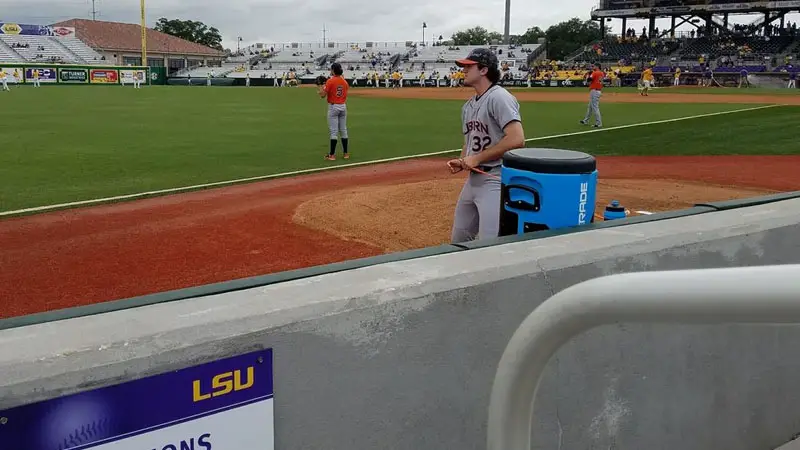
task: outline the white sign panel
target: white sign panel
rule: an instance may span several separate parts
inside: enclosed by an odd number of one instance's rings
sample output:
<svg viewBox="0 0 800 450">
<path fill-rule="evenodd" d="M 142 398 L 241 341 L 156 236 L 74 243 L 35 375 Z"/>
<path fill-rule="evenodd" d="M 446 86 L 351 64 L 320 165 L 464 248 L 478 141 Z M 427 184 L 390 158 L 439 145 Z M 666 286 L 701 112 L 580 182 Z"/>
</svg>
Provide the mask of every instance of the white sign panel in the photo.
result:
<svg viewBox="0 0 800 450">
<path fill-rule="evenodd" d="M 140 76 L 139 80 L 146 85 L 147 81 L 146 74 L 146 70 L 130 70 L 120 69 L 120 79 L 123 84 L 133 84 L 134 76 Z"/>
</svg>

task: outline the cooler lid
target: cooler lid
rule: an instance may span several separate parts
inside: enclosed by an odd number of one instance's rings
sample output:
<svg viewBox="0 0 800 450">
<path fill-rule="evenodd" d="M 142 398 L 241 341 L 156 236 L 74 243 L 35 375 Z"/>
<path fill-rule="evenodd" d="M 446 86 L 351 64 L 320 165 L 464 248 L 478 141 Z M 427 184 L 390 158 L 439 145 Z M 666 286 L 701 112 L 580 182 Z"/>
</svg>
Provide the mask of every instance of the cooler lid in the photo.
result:
<svg viewBox="0 0 800 450">
<path fill-rule="evenodd" d="M 596 170 L 596 159 L 591 155 L 577 151 L 545 148 L 521 148 L 506 152 L 503 156 L 503 166 L 506 167 L 538 173 L 561 174 L 571 174 L 590 173 Z"/>
</svg>

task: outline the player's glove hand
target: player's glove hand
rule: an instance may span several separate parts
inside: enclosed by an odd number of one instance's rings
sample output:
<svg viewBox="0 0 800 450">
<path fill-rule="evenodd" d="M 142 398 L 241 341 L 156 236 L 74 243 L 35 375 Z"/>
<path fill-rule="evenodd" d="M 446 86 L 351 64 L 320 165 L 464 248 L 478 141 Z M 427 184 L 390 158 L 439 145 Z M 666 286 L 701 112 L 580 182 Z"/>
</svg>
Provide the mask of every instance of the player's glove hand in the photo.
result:
<svg viewBox="0 0 800 450">
<path fill-rule="evenodd" d="M 323 75 L 321 75 L 316 78 L 316 85 L 320 86 L 325 84 L 327 80 L 327 77 Z"/>
</svg>

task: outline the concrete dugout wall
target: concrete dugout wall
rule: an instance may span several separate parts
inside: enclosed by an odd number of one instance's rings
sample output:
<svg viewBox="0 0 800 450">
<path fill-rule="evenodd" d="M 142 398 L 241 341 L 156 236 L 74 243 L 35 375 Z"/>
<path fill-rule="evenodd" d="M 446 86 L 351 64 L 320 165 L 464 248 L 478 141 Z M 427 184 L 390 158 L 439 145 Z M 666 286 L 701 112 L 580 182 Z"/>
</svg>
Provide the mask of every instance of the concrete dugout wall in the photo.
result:
<svg viewBox="0 0 800 450">
<path fill-rule="evenodd" d="M 554 293 L 579 282 L 602 275 L 635 271 L 800 263 L 800 198 L 776 202 L 664 220 L 586 231 L 383 264 L 221 294 L 2 330 L 0 341 L 0 409 L 126 381 L 264 347 L 274 347 L 276 440 L 277 449 L 485 449 L 485 427 L 489 394 L 497 363 L 512 333 L 527 314 Z M 622 324 L 594 329 L 564 346 L 550 363 L 538 397 L 533 443 L 535 449 L 774 449 L 800 430 L 800 360 L 794 356 L 800 345 L 800 328 L 793 326 L 662 326 Z"/>
</svg>

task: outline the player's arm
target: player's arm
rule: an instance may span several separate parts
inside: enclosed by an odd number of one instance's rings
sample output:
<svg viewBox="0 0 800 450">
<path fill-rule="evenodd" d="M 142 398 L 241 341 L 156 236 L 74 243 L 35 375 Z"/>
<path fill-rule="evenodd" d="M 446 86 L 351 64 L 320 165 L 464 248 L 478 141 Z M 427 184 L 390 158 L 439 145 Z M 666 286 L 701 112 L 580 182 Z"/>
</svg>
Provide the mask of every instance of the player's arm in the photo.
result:
<svg viewBox="0 0 800 450">
<path fill-rule="evenodd" d="M 464 109 L 462 106 L 462 133 L 464 136 L 464 141 L 461 152 L 459 158 L 450 160 L 447 163 L 452 173 L 456 173 L 467 168 L 464 164 L 464 159 L 467 154 L 467 150 L 469 141 L 468 134 L 466 127 L 463 125 L 464 121 Z"/>
<path fill-rule="evenodd" d="M 469 143 L 469 133 L 468 129 L 466 125 L 466 114 L 465 116 L 466 103 L 462 108 L 461 113 L 462 133 L 464 137 L 464 142 L 462 146 L 462 150 L 460 154 L 460 158 L 462 159 L 466 157 Z"/>
</svg>

